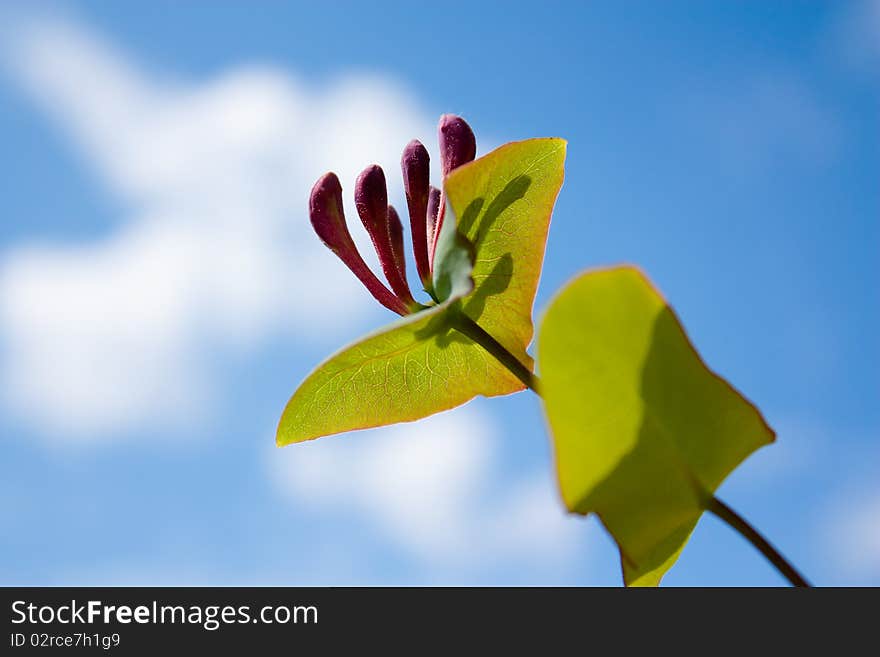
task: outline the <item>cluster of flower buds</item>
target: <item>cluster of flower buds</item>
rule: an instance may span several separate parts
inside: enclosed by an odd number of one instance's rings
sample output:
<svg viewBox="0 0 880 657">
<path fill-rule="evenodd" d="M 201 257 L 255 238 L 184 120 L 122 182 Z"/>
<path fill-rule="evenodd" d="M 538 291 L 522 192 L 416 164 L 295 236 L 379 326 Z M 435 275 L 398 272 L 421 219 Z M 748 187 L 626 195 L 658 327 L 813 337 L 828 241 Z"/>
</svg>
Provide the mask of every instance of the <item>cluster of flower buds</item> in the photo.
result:
<svg viewBox="0 0 880 657">
<path fill-rule="evenodd" d="M 310 220 L 317 235 L 348 267 L 382 305 L 401 315 L 407 315 L 424 307 L 414 299 L 407 282 L 402 223 L 395 209 L 388 204 L 386 180 L 382 168 L 375 164 L 369 166 L 358 176 L 355 186 L 355 204 L 360 218 L 371 239 L 390 290 L 368 267 L 357 250 L 347 227 L 343 209 L 342 188 L 338 177 L 332 172 L 321 177 L 312 188 L 309 204 Z M 401 163 L 417 272 L 426 292 L 432 294 L 433 259 L 446 205 L 443 191 L 430 185 L 428 150 L 417 140 L 412 140 L 404 150 Z M 469 125 L 459 116 L 443 115 L 440 120 L 438 130 L 442 174 L 444 178 L 454 169 L 474 159 L 476 152 L 475 137 Z"/>
</svg>

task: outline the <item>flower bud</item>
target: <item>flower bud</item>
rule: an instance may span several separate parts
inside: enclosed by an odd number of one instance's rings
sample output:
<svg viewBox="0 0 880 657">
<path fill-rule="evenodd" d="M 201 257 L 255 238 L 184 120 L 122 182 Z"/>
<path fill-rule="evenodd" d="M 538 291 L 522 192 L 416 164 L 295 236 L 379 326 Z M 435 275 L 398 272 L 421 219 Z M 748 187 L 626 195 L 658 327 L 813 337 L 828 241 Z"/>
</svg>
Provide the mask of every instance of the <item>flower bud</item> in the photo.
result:
<svg viewBox="0 0 880 657">
<path fill-rule="evenodd" d="M 442 174 L 444 178 L 456 168 L 473 160 L 476 154 L 476 143 L 474 134 L 467 122 L 459 116 L 447 114 L 441 117 L 438 128 Z M 436 214 L 428 213 L 428 217 L 435 216 L 431 240 L 429 244 L 429 262 L 432 269 L 437 240 L 444 218 L 445 194 L 441 194 L 438 200 Z"/>
<path fill-rule="evenodd" d="M 371 238 L 375 243 L 377 234 L 383 234 L 387 232 L 387 210 L 388 206 L 386 180 L 382 168 L 375 164 L 367 167 L 357 178 L 355 189 L 355 203 L 360 217 Z"/>
<path fill-rule="evenodd" d="M 309 214 L 311 223 L 317 235 L 326 246 L 342 257 L 339 253 L 354 249 L 354 245 L 345 223 L 342 200 L 342 189 L 338 178 L 335 173 L 330 172 L 321 177 L 312 188 L 309 203 Z"/>
<path fill-rule="evenodd" d="M 321 177 L 312 188 L 309 203 L 309 214 L 311 223 L 320 240 L 339 257 L 382 305 L 403 316 L 410 312 L 407 304 L 393 294 L 375 275 L 367 266 L 358 252 L 349 232 L 345 220 L 342 199 L 342 189 L 338 177 L 332 172 Z"/>
<path fill-rule="evenodd" d="M 476 143 L 474 134 L 470 127 L 464 119 L 455 115 L 447 114 L 441 117 L 438 128 L 442 174 L 444 178 L 454 169 L 474 159 L 476 154 Z"/>
<path fill-rule="evenodd" d="M 406 263 L 404 247 L 403 230 L 402 223 L 398 214 L 394 207 L 389 205 L 388 210 L 388 226 L 389 238 L 393 260 L 400 280 L 406 282 Z M 407 292 L 409 293 L 408 285 Z"/>
<path fill-rule="evenodd" d="M 438 188 L 430 186 L 426 215 L 426 222 L 425 220 L 427 243 L 429 246 L 429 263 L 432 271 L 433 269 L 433 254 L 440 208 L 442 194 Z"/>
<path fill-rule="evenodd" d="M 355 201 L 359 216 L 372 241 L 385 276 L 395 294 L 408 306 L 415 303 L 404 276 L 401 276 L 392 245 L 390 231 L 386 181 L 383 170 L 377 165 L 371 165 L 364 170 L 357 179 L 355 191 Z M 399 226 L 400 221 L 395 211 L 394 215 Z M 402 227 L 398 227 L 402 238 Z"/>
<path fill-rule="evenodd" d="M 430 285 L 431 276 L 428 258 L 429 240 L 426 233 L 426 224 L 425 219 L 427 211 L 430 170 L 430 160 L 428 152 L 421 142 L 413 140 L 405 147 L 401 160 L 401 166 L 409 214 L 414 253 L 419 278 L 426 286 Z"/>
</svg>

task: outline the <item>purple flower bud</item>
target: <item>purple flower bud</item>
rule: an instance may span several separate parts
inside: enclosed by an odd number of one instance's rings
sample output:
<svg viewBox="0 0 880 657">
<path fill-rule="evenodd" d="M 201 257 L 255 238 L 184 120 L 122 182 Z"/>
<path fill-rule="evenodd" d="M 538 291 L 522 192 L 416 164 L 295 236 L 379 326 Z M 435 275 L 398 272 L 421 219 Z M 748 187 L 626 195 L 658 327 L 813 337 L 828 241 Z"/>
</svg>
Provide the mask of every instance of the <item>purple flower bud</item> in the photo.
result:
<svg viewBox="0 0 880 657">
<path fill-rule="evenodd" d="M 476 143 L 474 134 L 470 127 L 464 119 L 455 115 L 447 114 L 441 117 L 438 128 L 442 174 L 444 178 L 454 169 L 474 159 L 476 154 Z"/>
<path fill-rule="evenodd" d="M 406 281 L 406 263 L 404 247 L 403 230 L 402 223 L 398 214 L 394 207 L 389 205 L 388 210 L 388 229 L 392 255 L 399 279 L 405 283 Z M 408 284 L 405 291 L 409 292 Z"/>
<path fill-rule="evenodd" d="M 321 177 L 312 188 L 309 203 L 310 220 L 315 231 L 323 243 L 339 257 L 382 305 L 399 314 L 406 316 L 410 311 L 406 303 L 394 295 L 375 275 L 367 266 L 358 252 L 347 228 L 343 209 L 341 185 L 337 176 L 331 172 Z"/>
<path fill-rule="evenodd" d="M 426 214 L 426 222 L 425 220 L 427 243 L 429 246 L 429 262 L 431 270 L 433 270 L 433 257 L 441 200 L 442 195 L 440 190 L 436 187 L 430 186 Z"/>
<path fill-rule="evenodd" d="M 438 128 L 442 174 L 444 178 L 456 168 L 473 160 L 476 154 L 476 143 L 474 134 L 470 127 L 464 119 L 455 115 L 447 114 L 441 117 Z M 445 203 L 445 194 L 441 194 L 438 200 L 438 209 L 432 233 L 432 238 L 429 244 L 429 260 L 432 270 L 437 238 L 443 222 Z M 429 212 L 427 216 L 431 217 L 433 213 Z"/>
<path fill-rule="evenodd" d="M 417 140 L 413 140 L 405 147 L 401 160 L 401 166 L 409 214 L 414 253 L 417 269 L 420 279 L 426 286 L 430 285 L 431 275 L 428 257 L 428 250 L 430 242 L 426 234 L 425 218 L 427 213 L 430 161 L 429 155 L 422 143 Z"/>
<path fill-rule="evenodd" d="M 309 210 L 310 220 L 315 231 L 321 241 L 338 255 L 349 248 L 354 246 L 346 226 L 343 212 L 341 183 L 335 173 L 330 172 L 321 177 L 312 188 L 309 203 Z"/>
<path fill-rule="evenodd" d="M 367 167 L 357 178 L 355 189 L 355 202 L 360 218 L 371 237 L 375 241 L 375 235 L 385 233 L 388 207 L 386 180 L 382 168 L 375 164 Z"/>
<path fill-rule="evenodd" d="M 359 216 L 372 241 L 385 276 L 395 294 L 410 307 L 415 303 L 405 278 L 400 273 L 391 242 L 386 181 L 383 170 L 377 165 L 371 165 L 362 172 L 356 181 L 355 201 Z M 395 212 L 395 218 L 400 221 Z"/>
<path fill-rule="evenodd" d="M 310 217 L 317 234 L 347 265 L 383 305 L 401 314 L 406 314 L 422 307 L 414 299 L 407 283 L 402 224 L 396 211 L 389 206 L 385 174 L 378 165 L 371 165 L 362 172 L 356 181 L 355 202 L 359 216 L 371 239 L 390 288 L 382 284 L 365 264 L 356 249 L 346 226 L 342 208 L 341 187 L 335 174 L 327 174 L 316 183 L 310 199 Z M 430 186 L 430 160 L 427 150 L 418 140 L 412 140 L 403 150 L 401 165 L 412 233 L 415 260 L 419 276 L 427 292 L 432 295 L 433 260 L 444 219 L 446 202 L 444 190 Z M 441 171 L 444 179 L 455 169 L 473 160 L 476 154 L 476 141 L 470 126 L 460 117 L 446 113 L 441 118 L 438 127 Z"/>
</svg>

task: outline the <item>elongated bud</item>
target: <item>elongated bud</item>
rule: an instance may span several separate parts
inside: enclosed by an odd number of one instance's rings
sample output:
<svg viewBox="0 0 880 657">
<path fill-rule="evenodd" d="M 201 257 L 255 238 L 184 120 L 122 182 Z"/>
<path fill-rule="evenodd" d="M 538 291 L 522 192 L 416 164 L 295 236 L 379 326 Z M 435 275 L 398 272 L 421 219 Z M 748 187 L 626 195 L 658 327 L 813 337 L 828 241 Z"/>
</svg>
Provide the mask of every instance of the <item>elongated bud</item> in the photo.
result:
<svg viewBox="0 0 880 657">
<path fill-rule="evenodd" d="M 428 152 L 421 142 L 413 140 L 405 147 L 401 160 L 401 166 L 409 214 L 414 253 L 418 275 L 425 286 L 429 286 L 431 279 L 428 252 L 430 242 L 426 233 L 425 219 L 427 212 L 430 171 L 430 160 Z"/>
<path fill-rule="evenodd" d="M 375 275 L 367 266 L 358 252 L 349 232 L 345 220 L 342 199 L 342 189 L 338 177 L 332 172 L 324 175 L 316 182 L 311 191 L 309 203 L 309 214 L 311 223 L 320 240 L 339 257 L 382 305 L 403 316 L 409 313 L 409 309 L 405 303 L 394 295 Z"/>
<path fill-rule="evenodd" d="M 375 241 L 374 234 L 386 232 L 387 212 L 388 207 L 386 181 L 382 168 L 375 164 L 367 167 L 357 178 L 355 189 L 355 202 L 360 218 L 371 237 Z"/>
<path fill-rule="evenodd" d="M 467 122 L 459 116 L 447 114 L 441 117 L 438 128 L 442 174 L 444 178 L 454 169 L 474 159 L 476 154 L 476 143 L 474 134 Z"/>
<path fill-rule="evenodd" d="M 399 216 L 394 207 L 389 205 L 388 210 L 388 229 L 392 255 L 399 279 L 406 283 L 406 265 L 404 245 L 403 227 Z M 409 293 L 408 284 L 405 290 Z"/>
<path fill-rule="evenodd" d="M 336 174 L 330 172 L 321 177 L 312 188 L 309 203 L 309 214 L 311 223 L 316 233 L 323 243 L 338 255 L 354 249 L 354 245 L 347 228 L 344 217 L 341 185 Z"/>
<path fill-rule="evenodd" d="M 426 212 L 426 220 L 425 222 L 427 243 L 429 246 L 430 269 L 433 270 L 433 247 L 435 240 L 441 200 L 442 194 L 438 188 L 430 186 L 428 202 Z"/>
<path fill-rule="evenodd" d="M 441 169 L 444 180 L 451 171 L 473 160 L 476 154 L 476 143 L 474 134 L 467 122 L 459 116 L 447 114 L 441 117 L 438 128 L 441 162 Z M 434 254 L 437 244 L 437 238 L 444 220 L 445 208 L 445 193 L 440 196 L 432 238 L 429 244 L 429 262 L 433 271 Z"/>
<path fill-rule="evenodd" d="M 409 307 L 415 303 L 405 278 L 400 275 L 393 249 L 390 234 L 386 180 L 383 170 L 377 165 L 371 165 L 364 170 L 357 179 L 355 191 L 355 201 L 359 216 L 372 241 L 385 276 L 395 294 Z M 395 212 L 398 225 L 400 221 Z"/>
</svg>

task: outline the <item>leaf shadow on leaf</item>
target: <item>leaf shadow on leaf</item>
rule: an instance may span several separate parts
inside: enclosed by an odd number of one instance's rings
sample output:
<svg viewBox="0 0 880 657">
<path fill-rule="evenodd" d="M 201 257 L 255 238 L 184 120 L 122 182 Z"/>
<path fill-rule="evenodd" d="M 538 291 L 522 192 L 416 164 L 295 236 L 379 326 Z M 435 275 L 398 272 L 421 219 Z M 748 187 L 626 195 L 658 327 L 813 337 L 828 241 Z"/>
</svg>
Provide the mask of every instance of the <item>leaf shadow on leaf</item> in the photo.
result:
<svg viewBox="0 0 880 657">
<path fill-rule="evenodd" d="M 623 457 L 581 505 L 580 513 L 595 511 L 618 544 L 626 583 L 648 573 L 657 582 L 672 564 L 699 520 L 707 500 L 720 481 L 700 482 L 680 439 L 692 433 L 693 406 L 706 397 L 704 391 L 693 388 L 691 376 L 682 376 L 681 363 L 685 362 L 694 367 L 705 367 L 669 306 L 660 311 L 654 321 L 650 345 L 640 375 L 640 393 L 645 409 L 634 448 Z M 716 375 L 711 385 L 730 386 Z M 713 440 L 714 436 L 706 435 L 704 440 Z"/>
<path fill-rule="evenodd" d="M 460 233 L 467 235 L 470 229 L 479 215 L 485 202 L 484 197 L 477 197 L 472 200 L 465 210 L 461 218 L 458 222 L 458 228 Z"/>
<path fill-rule="evenodd" d="M 531 176 L 519 175 L 508 183 L 504 188 L 491 202 L 478 226 L 479 233 L 474 235 L 470 234 L 473 227 L 485 203 L 485 197 L 477 197 L 468 205 L 458 223 L 459 231 L 470 239 L 478 251 L 480 247 L 482 240 L 500 215 L 515 202 L 523 198 L 532 182 Z"/>
<path fill-rule="evenodd" d="M 458 225 L 459 232 L 470 240 L 479 258 L 483 240 L 499 217 L 517 201 L 524 197 L 532 183 L 532 178 L 526 175 L 519 175 L 506 184 L 489 204 L 481 219 L 480 215 L 486 203 L 484 196 L 472 200 L 463 213 Z M 477 322 L 482 315 L 487 299 L 491 296 L 503 293 L 509 287 L 513 274 L 514 265 L 512 256 L 509 252 L 500 256 L 489 273 L 485 276 L 476 290 L 466 298 L 465 313 Z M 472 233 L 476 225 L 476 232 Z"/>
<path fill-rule="evenodd" d="M 482 281 L 473 294 L 466 298 L 466 303 L 464 309 L 465 314 L 477 321 L 482 315 L 487 299 L 491 296 L 503 293 L 509 287 L 513 273 L 513 260 L 510 253 L 506 253 L 498 259 L 491 271 Z"/>
<path fill-rule="evenodd" d="M 415 337 L 419 340 L 433 340 L 435 345 L 441 349 L 448 347 L 453 342 L 464 344 L 470 344 L 471 340 L 453 328 L 452 324 L 449 319 L 452 313 L 463 312 L 476 321 L 482 314 L 486 301 L 490 296 L 502 293 L 509 287 L 513 270 L 513 262 L 512 257 L 508 252 L 498 260 L 492 270 L 481 283 L 478 289 L 465 299 L 456 301 L 444 312 L 431 319 L 427 324 L 415 333 Z"/>
<path fill-rule="evenodd" d="M 460 312 L 461 302 L 459 299 L 452 304 L 443 312 L 434 317 L 423 327 L 415 332 L 416 339 L 420 341 L 433 341 L 438 348 L 444 349 L 454 342 L 465 344 L 470 343 L 470 340 L 460 333 L 455 330 L 450 319 L 453 313 Z"/>
</svg>

